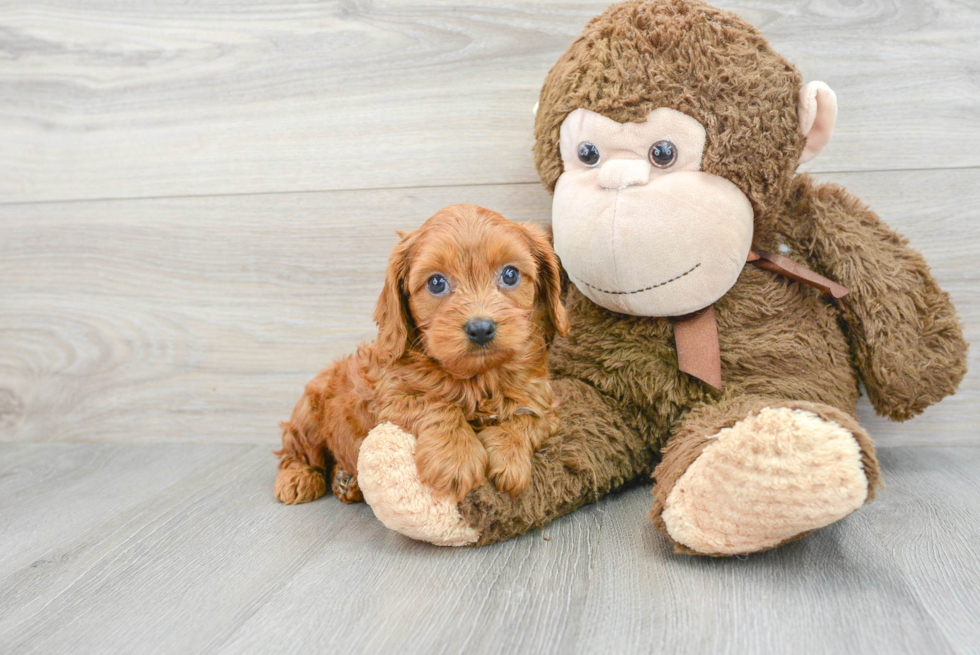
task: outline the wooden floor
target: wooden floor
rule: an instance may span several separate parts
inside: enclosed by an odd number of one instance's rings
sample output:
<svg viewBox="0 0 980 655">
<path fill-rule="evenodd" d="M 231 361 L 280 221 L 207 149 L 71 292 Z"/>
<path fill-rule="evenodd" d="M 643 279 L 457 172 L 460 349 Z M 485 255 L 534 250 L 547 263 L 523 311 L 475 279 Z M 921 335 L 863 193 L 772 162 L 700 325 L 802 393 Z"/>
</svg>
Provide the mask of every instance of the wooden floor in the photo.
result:
<svg viewBox="0 0 980 655">
<path fill-rule="evenodd" d="M 531 108 L 548 67 L 606 2 L 555 0 L 515 3 L 250 1 L 47 0 L 0 4 L 0 653 L 483 652 L 608 653 L 980 653 L 980 356 L 976 347 L 961 392 L 908 424 L 888 424 L 862 403 L 861 418 L 877 440 L 887 487 L 872 504 L 833 527 L 772 553 L 745 559 L 711 560 L 674 556 L 647 519 L 650 484 L 639 485 L 511 542 L 480 549 L 448 550 L 413 542 L 384 529 L 366 506 L 344 506 L 331 499 L 289 509 L 273 501 L 277 426 L 317 369 L 373 333 L 370 315 L 396 229 L 412 228 L 445 204 L 468 201 L 494 208 L 514 219 L 547 222 L 551 201 L 538 182 L 531 160 Z M 810 170 L 857 193 L 923 252 L 957 305 L 971 342 L 980 344 L 980 4 L 947 0 L 741 0 L 723 3 L 763 29 L 780 52 L 837 91 L 841 109 L 834 140 Z"/>
</svg>

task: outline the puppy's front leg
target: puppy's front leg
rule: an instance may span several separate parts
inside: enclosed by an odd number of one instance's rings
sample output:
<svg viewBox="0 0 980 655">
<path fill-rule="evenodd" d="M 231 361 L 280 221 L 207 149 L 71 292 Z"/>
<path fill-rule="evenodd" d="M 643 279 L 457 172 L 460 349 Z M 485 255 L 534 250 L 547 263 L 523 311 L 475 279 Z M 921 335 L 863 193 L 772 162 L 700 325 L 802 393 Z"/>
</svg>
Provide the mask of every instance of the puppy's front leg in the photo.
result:
<svg viewBox="0 0 980 655">
<path fill-rule="evenodd" d="M 460 502 L 468 492 L 483 485 L 486 480 L 487 456 L 486 450 L 458 407 L 447 404 L 429 404 L 424 413 L 413 425 L 417 440 L 415 458 L 420 480 L 431 489 L 436 497 L 448 497 Z"/>
<path fill-rule="evenodd" d="M 549 412 L 540 415 L 533 413 L 519 413 L 498 425 L 488 427 L 479 433 L 479 437 L 487 452 L 489 463 L 489 477 L 499 489 L 508 493 L 513 497 L 521 493 L 527 486 L 530 480 L 532 468 L 531 461 L 534 453 L 543 441 L 556 433 L 558 426 L 557 416 Z"/>
</svg>

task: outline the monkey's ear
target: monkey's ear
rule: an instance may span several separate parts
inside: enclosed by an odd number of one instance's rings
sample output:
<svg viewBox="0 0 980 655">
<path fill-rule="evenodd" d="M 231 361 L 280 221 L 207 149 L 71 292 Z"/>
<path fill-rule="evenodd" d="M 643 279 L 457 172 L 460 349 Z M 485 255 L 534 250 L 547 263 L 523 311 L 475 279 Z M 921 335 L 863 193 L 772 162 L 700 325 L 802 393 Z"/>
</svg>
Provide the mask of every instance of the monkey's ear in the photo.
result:
<svg viewBox="0 0 980 655">
<path fill-rule="evenodd" d="M 556 332 L 563 337 L 568 333 L 569 325 L 566 311 L 561 299 L 561 271 L 559 262 L 546 231 L 538 225 L 531 223 L 520 223 L 519 226 L 523 229 L 537 264 L 538 278 L 536 293 L 538 306 L 543 310 L 541 320 L 545 327 L 546 337 L 550 342 Z"/>
<path fill-rule="evenodd" d="M 411 250 L 417 238 L 417 232 L 399 233 L 402 239 L 393 249 L 389 259 L 385 282 L 374 312 L 374 319 L 379 328 L 375 351 L 383 365 L 390 364 L 402 356 L 406 351 L 413 324 L 410 314 L 405 286 L 410 264 Z"/>
<path fill-rule="evenodd" d="M 798 112 L 801 130 L 805 138 L 805 145 L 799 161 L 800 164 L 807 162 L 818 156 L 830 140 L 837 117 L 837 102 L 836 95 L 828 85 L 822 82 L 814 81 L 803 86 L 799 95 L 799 101 Z"/>
</svg>

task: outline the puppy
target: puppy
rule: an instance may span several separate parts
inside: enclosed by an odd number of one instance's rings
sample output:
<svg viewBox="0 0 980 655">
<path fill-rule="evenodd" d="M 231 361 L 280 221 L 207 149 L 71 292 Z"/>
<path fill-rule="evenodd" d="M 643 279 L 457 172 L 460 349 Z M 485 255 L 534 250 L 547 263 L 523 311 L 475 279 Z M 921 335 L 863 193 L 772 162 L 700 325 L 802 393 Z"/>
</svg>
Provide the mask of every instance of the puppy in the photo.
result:
<svg viewBox="0 0 980 655">
<path fill-rule="evenodd" d="M 558 427 L 546 364 L 547 345 L 555 333 L 565 335 L 569 325 L 560 298 L 559 262 L 543 230 L 532 224 L 516 224 L 487 209 L 461 203 L 440 210 L 416 230 L 404 235 L 392 252 L 384 286 L 373 316 L 379 328 L 378 338 L 330 366 L 308 384 L 289 421 L 284 422 L 275 496 L 286 504 L 309 502 L 325 494 L 327 474 L 335 494 L 346 503 L 363 500 L 356 481 L 359 445 L 373 427 L 387 420 L 413 433 L 417 440 L 415 459 L 421 480 L 438 496 L 460 501 L 469 491 L 485 483 L 487 476 L 502 490 L 516 496 L 529 484 L 532 454 Z"/>
</svg>

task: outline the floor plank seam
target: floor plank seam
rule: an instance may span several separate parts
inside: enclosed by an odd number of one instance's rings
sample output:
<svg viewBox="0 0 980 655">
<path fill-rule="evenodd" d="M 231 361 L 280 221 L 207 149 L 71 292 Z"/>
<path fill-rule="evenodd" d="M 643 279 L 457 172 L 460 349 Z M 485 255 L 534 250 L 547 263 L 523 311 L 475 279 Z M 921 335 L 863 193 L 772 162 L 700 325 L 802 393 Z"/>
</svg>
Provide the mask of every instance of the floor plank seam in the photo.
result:
<svg viewBox="0 0 980 655">
<path fill-rule="evenodd" d="M 437 184 L 402 185 L 367 187 L 356 187 L 329 189 L 309 189 L 235 192 L 230 193 L 165 195 L 102 197 L 85 198 L 45 199 L 6 202 L 0 201 L 0 207 L 11 207 L 37 205 L 62 205 L 66 204 L 151 201 L 189 199 L 254 197 L 280 195 L 296 195 L 423 190 L 517 186 L 532 186 L 541 185 L 539 180 L 525 180 L 523 181 L 498 181 L 450 184 L 441 185 Z M 862 169 L 802 170 L 798 172 L 816 176 L 829 175 L 906 173 L 923 172 L 980 170 L 980 164 L 960 166 L 913 168 Z"/>
</svg>

